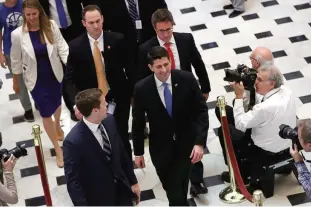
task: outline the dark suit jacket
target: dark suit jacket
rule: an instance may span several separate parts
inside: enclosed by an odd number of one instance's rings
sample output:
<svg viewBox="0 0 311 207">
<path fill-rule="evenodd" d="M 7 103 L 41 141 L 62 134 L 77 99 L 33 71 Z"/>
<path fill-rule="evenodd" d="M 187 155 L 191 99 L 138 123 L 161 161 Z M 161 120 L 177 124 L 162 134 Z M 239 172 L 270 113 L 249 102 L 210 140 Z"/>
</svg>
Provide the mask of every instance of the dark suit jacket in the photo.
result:
<svg viewBox="0 0 311 207">
<path fill-rule="evenodd" d="M 82 3 L 84 7 L 88 5 L 94 4 L 98 4 L 98 0 L 66 0 L 68 12 L 69 14 L 73 25 L 77 27 L 81 27 L 81 29 L 83 29 L 81 21 L 82 19 L 81 13 L 82 11 L 81 3 Z M 50 17 L 49 0 L 39 0 L 39 2 L 43 8 L 46 14 Z"/>
<path fill-rule="evenodd" d="M 192 71 L 191 64 L 194 68 L 197 76 L 198 76 L 201 89 L 203 93 L 208 93 L 211 91 L 209 78 L 203 61 L 199 52 L 196 47 L 194 39 L 191 33 L 180 33 L 174 32 L 173 34 L 177 46 L 180 62 L 180 69 L 191 72 Z M 156 36 L 155 36 L 143 44 L 139 46 L 138 64 L 136 77 L 137 81 L 147 76 L 152 73 L 148 66 L 147 54 L 151 48 L 155 46 L 159 46 L 159 42 Z"/>
<path fill-rule="evenodd" d="M 87 33 L 86 33 L 69 42 L 69 54 L 67 64 L 67 69 L 64 80 L 65 93 L 70 97 L 71 105 L 74 106 L 75 102 L 75 97 L 78 92 L 86 89 L 98 87 L 96 72 L 92 53 Z M 115 97 L 115 101 L 119 102 L 130 97 L 131 85 L 127 77 L 132 75 L 130 70 L 129 72 L 124 55 L 124 39 L 122 34 L 104 31 L 103 37 L 104 39 L 104 53 L 103 53 L 105 65 L 105 70 L 108 83 Z"/>
<path fill-rule="evenodd" d="M 129 15 L 128 9 L 125 2 L 127 0 L 100 0 L 101 7 L 103 12 L 104 20 L 104 30 L 110 30 L 114 32 L 118 32 L 124 34 L 125 38 L 129 41 L 136 43 L 136 29 L 133 24 Z M 151 16 L 157 9 L 162 8 L 167 8 L 165 0 L 138 0 L 140 20 L 142 21 L 142 36 L 143 42 L 149 39 L 155 35 L 155 32 L 151 23 Z"/>
<path fill-rule="evenodd" d="M 83 120 L 77 123 L 66 137 L 63 144 L 64 164 L 65 173 L 67 184 L 67 188 L 74 205 L 79 206 L 112 206 L 116 205 L 116 199 L 122 199 L 116 195 L 116 185 L 114 179 L 116 179 L 124 184 L 124 188 L 129 190 L 131 194 L 131 186 L 138 183 L 133 170 L 133 165 L 130 159 L 125 152 L 121 139 L 118 134 L 116 124 L 113 116 L 109 116 L 102 122 L 108 134 L 112 149 L 112 159 L 111 163 L 108 162 L 101 147 L 91 131 Z"/>
<path fill-rule="evenodd" d="M 199 88 L 198 84 L 192 74 L 188 72 L 179 70 L 172 70 L 171 74 L 173 103 L 172 104 L 172 119 L 168 114 L 160 98 L 156 85 L 154 75 L 151 75 L 140 81 L 135 85 L 133 114 L 132 135 L 135 155 L 144 155 L 144 135 L 145 111 L 148 117 L 150 130 L 149 139 L 149 147 L 152 160 L 156 168 L 167 168 L 176 157 L 188 160 L 194 145 L 201 145 L 205 146 L 208 128 L 209 126 L 208 107 Z"/>
</svg>

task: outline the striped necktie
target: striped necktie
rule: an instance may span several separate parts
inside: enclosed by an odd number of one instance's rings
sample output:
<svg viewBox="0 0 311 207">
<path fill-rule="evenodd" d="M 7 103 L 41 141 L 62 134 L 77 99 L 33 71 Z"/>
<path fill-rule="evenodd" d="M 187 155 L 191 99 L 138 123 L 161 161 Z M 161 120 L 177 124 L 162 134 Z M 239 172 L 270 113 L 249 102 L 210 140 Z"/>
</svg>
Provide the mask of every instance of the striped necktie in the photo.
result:
<svg viewBox="0 0 311 207">
<path fill-rule="evenodd" d="M 103 140 L 103 151 L 105 152 L 107 160 L 110 161 L 111 161 L 111 153 L 112 151 L 111 146 L 109 140 L 110 139 L 108 139 L 103 126 L 104 125 L 100 124 L 99 127 Z"/>
<path fill-rule="evenodd" d="M 128 4 L 129 14 L 133 24 L 135 28 L 136 28 L 136 20 L 139 20 L 139 16 L 136 3 L 135 0 L 127 0 Z M 136 39 L 137 37 L 137 42 L 140 42 L 141 40 L 141 35 L 142 37 L 141 30 L 142 29 L 136 29 Z"/>
</svg>

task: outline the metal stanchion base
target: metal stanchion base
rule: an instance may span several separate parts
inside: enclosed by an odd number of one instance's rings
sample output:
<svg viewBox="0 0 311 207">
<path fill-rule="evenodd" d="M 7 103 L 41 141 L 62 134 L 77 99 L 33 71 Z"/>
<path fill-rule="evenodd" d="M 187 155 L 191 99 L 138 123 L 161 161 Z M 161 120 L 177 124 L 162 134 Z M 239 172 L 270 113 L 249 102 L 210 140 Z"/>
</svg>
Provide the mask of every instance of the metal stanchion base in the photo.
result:
<svg viewBox="0 0 311 207">
<path fill-rule="evenodd" d="M 235 204 L 244 202 L 246 199 L 243 194 L 242 195 L 239 189 L 233 190 L 230 185 L 227 187 L 219 193 L 219 197 L 222 202 L 229 204 Z"/>
</svg>

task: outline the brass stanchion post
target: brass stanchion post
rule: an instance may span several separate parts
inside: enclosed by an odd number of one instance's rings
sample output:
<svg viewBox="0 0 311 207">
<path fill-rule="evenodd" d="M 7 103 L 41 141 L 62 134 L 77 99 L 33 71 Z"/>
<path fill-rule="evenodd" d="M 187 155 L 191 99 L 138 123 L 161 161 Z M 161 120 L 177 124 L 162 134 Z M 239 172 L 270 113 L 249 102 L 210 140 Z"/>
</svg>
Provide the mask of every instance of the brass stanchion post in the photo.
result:
<svg viewBox="0 0 311 207">
<path fill-rule="evenodd" d="M 34 139 L 36 155 L 38 163 L 38 168 L 39 166 L 41 180 L 45 198 L 47 207 L 48 206 L 52 206 L 52 201 L 49 186 L 46 170 L 45 162 L 43 153 L 43 149 L 42 147 L 40 126 L 37 124 L 32 127 L 32 128 Z"/>
</svg>

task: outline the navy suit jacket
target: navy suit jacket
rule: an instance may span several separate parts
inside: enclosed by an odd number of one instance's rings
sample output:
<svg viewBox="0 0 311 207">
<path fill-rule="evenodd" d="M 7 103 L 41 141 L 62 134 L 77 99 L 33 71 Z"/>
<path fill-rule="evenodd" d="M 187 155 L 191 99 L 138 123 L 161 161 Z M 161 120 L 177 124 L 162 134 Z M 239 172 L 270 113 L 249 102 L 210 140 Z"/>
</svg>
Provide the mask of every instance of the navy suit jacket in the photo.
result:
<svg viewBox="0 0 311 207">
<path fill-rule="evenodd" d="M 108 116 L 102 122 L 108 134 L 112 150 L 112 159 L 111 163 L 108 162 L 101 147 L 92 132 L 83 121 L 78 122 L 66 137 L 63 144 L 64 162 L 65 173 L 67 184 L 67 188 L 72 201 L 75 206 L 112 206 L 116 205 L 117 200 L 122 199 L 117 193 L 116 182 L 121 183 L 121 187 L 123 185 L 126 193 L 128 188 L 129 195 L 133 195 L 130 187 L 138 182 L 133 170 L 133 164 L 126 153 L 121 140 L 118 134 L 116 124 L 113 116 Z"/>
</svg>

